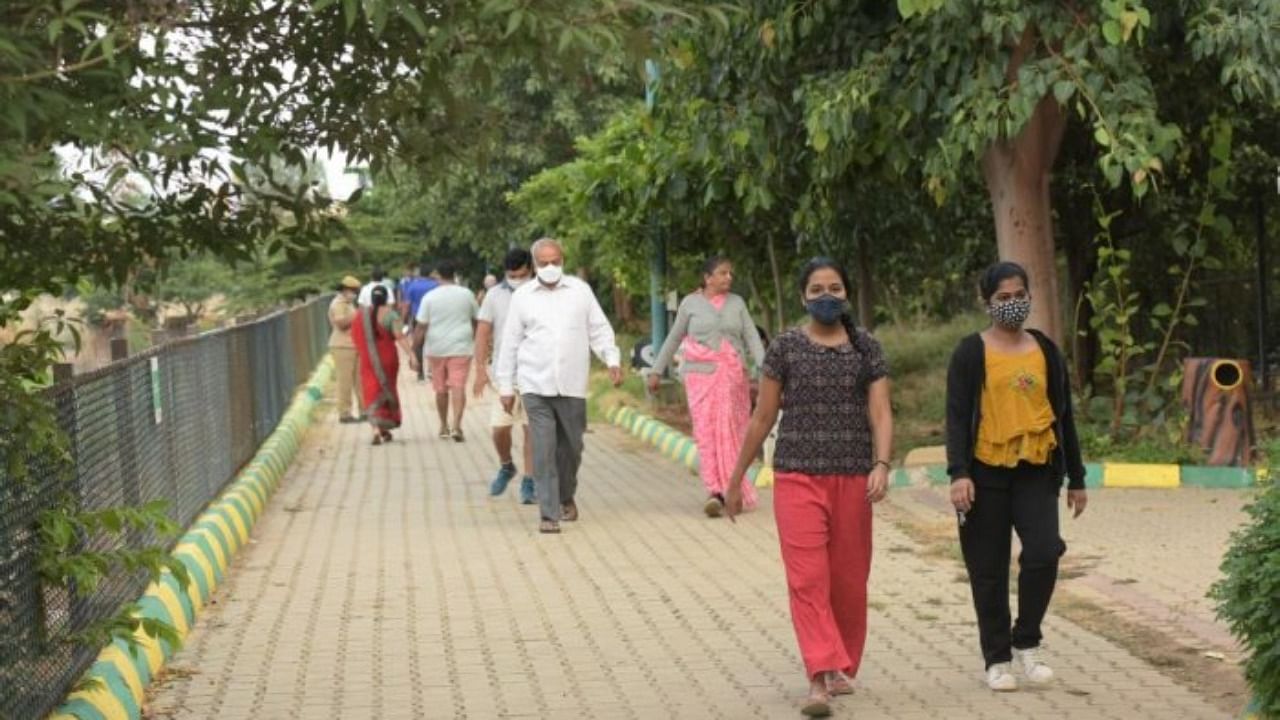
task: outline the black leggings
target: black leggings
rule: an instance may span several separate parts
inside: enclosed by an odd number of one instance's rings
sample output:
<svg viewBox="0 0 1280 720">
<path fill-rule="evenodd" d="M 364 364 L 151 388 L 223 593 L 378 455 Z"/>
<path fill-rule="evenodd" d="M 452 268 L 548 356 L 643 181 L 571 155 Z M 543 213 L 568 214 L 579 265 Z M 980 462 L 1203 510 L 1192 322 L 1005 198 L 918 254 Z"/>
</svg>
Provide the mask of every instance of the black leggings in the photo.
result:
<svg viewBox="0 0 1280 720">
<path fill-rule="evenodd" d="M 979 628 L 981 648 L 987 666 L 1012 660 L 1011 647 L 1021 649 L 1037 647 L 1042 638 L 1040 627 L 1055 587 L 1059 560 L 1067 548 L 1060 536 L 1057 502 L 1060 485 L 1048 466 L 1023 463 L 1014 468 L 997 468 L 974 461 L 975 500 L 959 532 L 964 559 L 968 571 Z M 1009 566 L 1011 547 L 1011 531 L 1016 531 L 1022 544 L 1019 560 L 1017 621 L 1010 625 Z"/>
</svg>

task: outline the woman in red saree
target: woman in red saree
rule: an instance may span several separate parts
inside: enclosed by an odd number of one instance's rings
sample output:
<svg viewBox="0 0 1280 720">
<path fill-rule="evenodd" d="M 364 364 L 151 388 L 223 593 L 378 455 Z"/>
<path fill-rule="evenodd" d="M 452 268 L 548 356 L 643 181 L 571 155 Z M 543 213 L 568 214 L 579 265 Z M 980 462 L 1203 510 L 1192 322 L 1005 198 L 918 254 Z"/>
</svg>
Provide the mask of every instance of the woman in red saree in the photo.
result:
<svg viewBox="0 0 1280 720">
<path fill-rule="evenodd" d="M 352 325 L 351 333 L 358 355 L 359 375 L 366 406 L 364 410 L 373 428 L 373 445 L 379 445 L 392 439 L 391 430 L 400 427 L 402 415 L 397 386 L 399 364 L 398 343 L 410 358 L 410 366 L 416 371 L 418 362 L 413 353 L 408 339 L 402 330 L 402 323 L 398 313 L 391 307 L 387 288 L 377 285 L 372 292 L 372 304 L 360 308 Z"/>
</svg>

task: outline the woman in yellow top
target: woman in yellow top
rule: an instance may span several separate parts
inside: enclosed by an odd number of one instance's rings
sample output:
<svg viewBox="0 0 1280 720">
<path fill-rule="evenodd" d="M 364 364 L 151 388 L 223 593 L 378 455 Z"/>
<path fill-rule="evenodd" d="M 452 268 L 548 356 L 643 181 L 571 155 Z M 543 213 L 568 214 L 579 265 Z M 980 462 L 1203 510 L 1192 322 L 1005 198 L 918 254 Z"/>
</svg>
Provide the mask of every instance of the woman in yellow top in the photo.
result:
<svg viewBox="0 0 1280 720">
<path fill-rule="evenodd" d="M 993 691 L 1015 691 L 1019 685 L 1011 664 L 1016 655 L 1027 682 L 1048 683 L 1054 675 L 1039 650 L 1042 622 L 1055 586 L 1059 559 L 1067 548 L 1060 536 L 1057 501 L 1064 477 L 1068 479 L 1066 503 L 1077 518 L 1087 505 L 1084 468 L 1072 414 L 1070 383 L 1064 359 L 1055 344 L 1042 333 L 1022 327 L 1030 314 L 1029 280 L 1024 268 L 1004 261 L 985 270 L 978 287 L 992 321 L 991 327 L 963 339 L 953 354 L 948 372 L 946 425 L 948 473 L 951 478 L 951 500 L 957 512 L 961 544 L 973 595 L 988 685 Z M 1021 542 L 1018 584 L 1018 618 L 1011 624 L 1008 588 L 1011 533 L 1016 531 Z"/>
</svg>

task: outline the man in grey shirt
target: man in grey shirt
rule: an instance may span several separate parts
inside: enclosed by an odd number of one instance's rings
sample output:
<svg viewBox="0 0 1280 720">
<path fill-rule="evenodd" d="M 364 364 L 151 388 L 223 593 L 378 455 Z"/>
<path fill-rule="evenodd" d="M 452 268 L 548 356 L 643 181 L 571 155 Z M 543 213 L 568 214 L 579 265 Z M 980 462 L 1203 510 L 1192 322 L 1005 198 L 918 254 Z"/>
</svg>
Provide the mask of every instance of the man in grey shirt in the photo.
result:
<svg viewBox="0 0 1280 720">
<path fill-rule="evenodd" d="M 528 249 L 516 248 L 509 251 L 504 259 L 505 279 L 487 290 L 480 308 L 475 341 L 476 374 L 474 381 L 474 394 L 478 399 L 491 384 L 490 367 L 493 358 L 497 358 L 512 296 L 516 289 L 528 282 L 532 276 L 532 258 Z M 501 496 L 518 471 L 512 457 L 513 427 L 518 423 L 524 430 L 524 474 L 520 489 L 520 501 L 524 504 L 533 504 L 536 500 L 535 482 L 533 476 L 533 456 L 527 417 L 518 393 L 513 408 L 509 413 L 499 402 L 494 404 L 490 419 L 494 445 L 502 465 L 490 486 L 490 495 Z"/>
</svg>

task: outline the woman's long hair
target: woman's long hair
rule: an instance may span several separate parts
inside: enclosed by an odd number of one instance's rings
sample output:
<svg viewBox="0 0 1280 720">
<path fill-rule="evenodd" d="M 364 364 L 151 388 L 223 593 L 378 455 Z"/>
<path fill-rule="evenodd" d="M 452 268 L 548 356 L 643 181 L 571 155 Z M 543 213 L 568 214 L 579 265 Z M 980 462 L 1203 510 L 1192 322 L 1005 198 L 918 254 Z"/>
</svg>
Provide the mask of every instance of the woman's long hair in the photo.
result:
<svg viewBox="0 0 1280 720">
<path fill-rule="evenodd" d="M 369 319 L 371 327 L 367 329 L 376 336 L 379 332 L 378 312 L 380 308 L 387 305 L 389 301 L 389 293 L 385 286 L 379 284 L 374 286 L 371 292 L 371 306 L 369 315 Z"/>
</svg>

